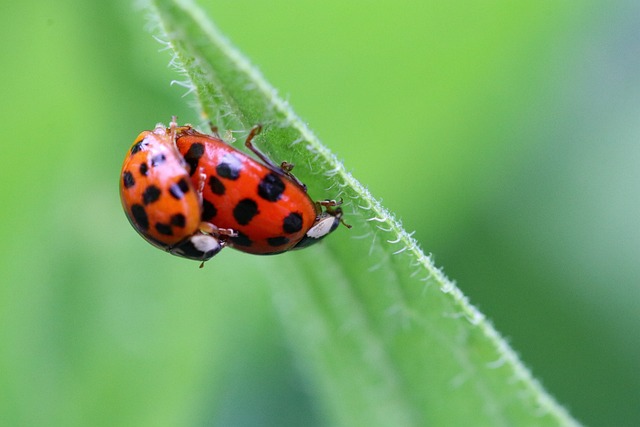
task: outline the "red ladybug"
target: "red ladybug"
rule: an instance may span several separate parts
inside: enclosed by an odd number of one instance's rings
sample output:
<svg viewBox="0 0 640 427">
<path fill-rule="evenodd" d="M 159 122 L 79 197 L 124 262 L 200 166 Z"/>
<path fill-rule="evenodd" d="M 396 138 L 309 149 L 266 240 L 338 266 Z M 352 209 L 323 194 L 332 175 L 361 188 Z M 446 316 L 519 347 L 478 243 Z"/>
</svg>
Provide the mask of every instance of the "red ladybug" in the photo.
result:
<svg viewBox="0 0 640 427">
<path fill-rule="evenodd" d="M 193 186 L 202 194 L 202 222 L 210 223 L 224 229 L 233 230 L 233 235 L 224 237 L 227 245 L 244 252 L 263 255 L 276 254 L 295 249 L 306 247 L 317 242 L 336 229 L 340 223 L 343 213 L 338 201 L 329 200 L 314 202 L 307 193 L 306 186 L 291 174 L 292 165 L 287 163 L 276 165 L 252 144 L 252 140 L 261 130 L 260 126 L 253 127 L 244 144 L 261 160 L 256 160 L 225 143 L 214 130 L 214 135 L 200 133 L 188 125 L 176 128 L 176 146 L 188 165 Z"/>
<path fill-rule="evenodd" d="M 168 129 L 159 123 L 153 131 L 144 131 L 136 138 L 123 163 L 120 179 L 120 194 L 123 207 L 128 220 L 140 235 L 151 244 L 175 255 L 195 260 L 206 261 L 219 252 L 225 243 L 219 234 L 232 234 L 226 230 L 218 230 L 214 225 L 201 222 L 202 210 L 201 198 L 192 184 L 184 159 L 175 147 L 176 129 L 175 118 Z"/>
</svg>

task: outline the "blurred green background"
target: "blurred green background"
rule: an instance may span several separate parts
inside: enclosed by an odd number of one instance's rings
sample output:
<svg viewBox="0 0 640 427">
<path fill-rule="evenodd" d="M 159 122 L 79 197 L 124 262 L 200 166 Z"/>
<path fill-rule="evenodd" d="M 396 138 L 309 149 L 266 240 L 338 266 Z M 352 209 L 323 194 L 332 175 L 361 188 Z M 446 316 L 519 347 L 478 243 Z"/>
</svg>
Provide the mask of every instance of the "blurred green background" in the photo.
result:
<svg viewBox="0 0 640 427">
<path fill-rule="evenodd" d="M 636 426 L 640 421 L 640 3 L 632 1 L 439 2 L 435 1 L 311 2 L 201 1 L 227 36 L 248 56 L 355 175 L 397 216 L 467 295 L 497 326 L 548 390 L 580 420 L 590 425 Z M 2 4 L 1 111 L 5 138 L 0 164 L 3 207 L 0 211 L 3 255 L 0 259 L 0 424 L 9 426 L 318 425 L 324 421 L 288 348 L 261 276 L 279 259 L 252 257 L 227 250 L 200 271 L 196 264 L 168 256 L 144 243 L 129 226 L 120 208 L 117 185 L 123 155 L 137 134 L 176 113 L 184 121 L 199 122 L 183 89 L 168 82 L 179 77 L 167 66 L 170 57 L 150 35 L 144 13 L 127 1 L 26 0 Z"/>
</svg>

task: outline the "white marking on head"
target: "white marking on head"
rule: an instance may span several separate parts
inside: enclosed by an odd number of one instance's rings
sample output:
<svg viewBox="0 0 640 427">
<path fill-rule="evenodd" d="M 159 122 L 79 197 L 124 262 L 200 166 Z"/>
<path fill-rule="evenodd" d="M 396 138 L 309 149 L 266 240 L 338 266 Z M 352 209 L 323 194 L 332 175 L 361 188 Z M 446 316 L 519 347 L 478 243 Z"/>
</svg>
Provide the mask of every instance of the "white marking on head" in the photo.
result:
<svg viewBox="0 0 640 427">
<path fill-rule="evenodd" d="M 198 234 L 191 237 L 191 241 L 196 249 L 202 252 L 202 253 L 206 253 L 212 251 L 216 251 L 220 249 L 220 244 L 218 240 L 214 237 L 210 235 L 204 234 Z"/>
</svg>

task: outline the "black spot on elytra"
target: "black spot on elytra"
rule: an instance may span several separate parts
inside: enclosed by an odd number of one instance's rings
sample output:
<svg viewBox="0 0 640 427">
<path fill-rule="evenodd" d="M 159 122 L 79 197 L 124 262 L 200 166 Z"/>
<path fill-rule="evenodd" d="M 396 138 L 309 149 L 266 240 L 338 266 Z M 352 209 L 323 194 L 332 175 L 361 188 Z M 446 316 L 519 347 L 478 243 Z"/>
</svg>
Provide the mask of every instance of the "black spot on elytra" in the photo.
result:
<svg viewBox="0 0 640 427">
<path fill-rule="evenodd" d="M 171 225 L 162 223 L 157 223 L 155 226 L 156 230 L 161 234 L 165 235 L 170 236 L 173 234 L 172 230 Z"/>
<path fill-rule="evenodd" d="M 172 184 L 169 190 L 170 194 L 176 199 L 179 200 L 183 198 L 184 194 L 188 192 L 189 190 L 189 185 L 185 178 L 181 178 L 177 183 Z"/>
<path fill-rule="evenodd" d="M 171 225 L 178 227 L 184 227 L 186 224 L 186 219 L 184 215 L 179 213 L 173 215 L 170 220 Z"/>
<path fill-rule="evenodd" d="M 216 171 L 219 176 L 231 180 L 236 180 L 239 178 L 242 167 L 242 161 L 232 153 L 226 153 L 223 157 L 220 163 L 216 166 Z"/>
<path fill-rule="evenodd" d="M 123 184 L 126 189 L 133 187 L 135 184 L 135 180 L 133 176 L 129 171 L 125 171 L 123 174 Z"/>
<path fill-rule="evenodd" d="M 131 155 L 135 154 L 141 150 L 144 144 L 144 140 L 141 141 L 137 143 L 132 146 L 130 151 Z"/>
<path fill-rule="evenodd" d="M 151 167 L 155 167 L 160 165 L 164 163 L 166 160 L 166 156 L 163 154 L 158 154 L 152 157 L 151 158 Z"/>
<path fill-rule="evenodd" d="M 283 231 L 288 234 L 299 232 L 302 228 L 303 223 L 301 214 L 297 212 L 293 212 L 283 219 Z"/>
<path fill-rule="evenodd" d="M 217 195 L 224 195 L 226 190 L 225 186 L 224 185 L 216 176 L 210 176 L 209 182 L 209 186 L 212 192 Z"/>
<path fill-rule="evenodd" d="M 197 169 L 199 161 L 205 151 L 204 145 L 200 143 L 195 143 L 190 146 L 188 150 L 183 157 L 189 166 L 189 172 L 190 176 L 194 176 L 193 175 Z"/>
<path fill-rule="evenodd" d="M 244 234 L 240 232 L 237 232 L 237 236 L 233 237 L 229 239 L 234 245 L 247 247 L 252 246 L 253 242 L 249 237 Z"/>
<path fill-rule="evenodd" d="M 202 217 L 201 216 L 202 221 L 206 221 L 210 222 L 217 214 L 217 209 L 212 203 L 208 201 L 203 199 L 202 204 L 203 208 Z"/>
<path fill-rule="evenodd" d="M 233 208 L 233 215 L 238 224 L 243 225 L 247 225 L 253 218 L 258 212 L 258 207 L 256 202 L 251 199 L 247 198 L 239 201 L 237 205 Z"/>
<path fill-rule="evenodd" d="M 261 181 L 258 186 L 258 193 L 260 197 L 266 200 L 273 202 L 277 201 L 281 196 L 285 189 L 285 185 L 281 178 L 277 174 L 273 173 L 268 173 Z"/>
<path fill-rule="evenodd" d="M 290 240 L 286 237 L 282 236 L 279 236 L 275 237 L 267 238 L 267 242 L 270 246 L 275 247 L 281 246 L 287 244 Z"/>
<path fill-rule="evenodd" d="M 139 171 L 141 175 L 146 176 L 148 171 L 148 166 L 146 162 L 145 163 L 141 163 L 140 166 Z"/>
<path fill-rule="evenodd" d="M 147 205 L 156 201 L 160 198 L 161 190 L 157 187 L 153 185 L 149 185 L 145 190 L 143 194 L 143 201 L 144 205 Z"/>
<path fill-rule="evenodd" d="M 147 215 L 145 209 L 142 205 L 138 204 L 133 204 L 131 210 L 132 216 L 139 229 L 144 231 L 148 230 L 149 226 L 148 216 Z"/>
</svg>

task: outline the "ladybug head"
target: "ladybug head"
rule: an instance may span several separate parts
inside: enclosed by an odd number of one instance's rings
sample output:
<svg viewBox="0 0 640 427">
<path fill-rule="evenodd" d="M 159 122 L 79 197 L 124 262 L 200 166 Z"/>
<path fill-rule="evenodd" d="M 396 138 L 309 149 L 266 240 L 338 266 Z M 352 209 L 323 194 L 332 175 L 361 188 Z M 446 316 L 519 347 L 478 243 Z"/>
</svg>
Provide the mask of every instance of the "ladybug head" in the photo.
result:
<svg viewBox="0 0 640 427">
<path fill-rule="evenodd" d="M 340 225 L 342 214 L 342 209 L 338 208 L 322 212 L 317 218 L 313 226 L 309 229 L 305 235 L 296 245 L 293 249 L 301 249 L 313 245 L 335 230 Z"/>
<path fill-rule="evenodd" d="M 168 250 L 171 254 L 185 258 L 204 262 L 216 255 L 222 249 L 223 245 L 217 238 L 209 234 L 198 232 L 175 245 Z"/>
</svg>

